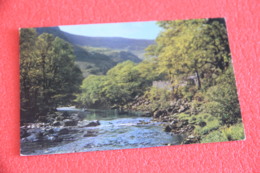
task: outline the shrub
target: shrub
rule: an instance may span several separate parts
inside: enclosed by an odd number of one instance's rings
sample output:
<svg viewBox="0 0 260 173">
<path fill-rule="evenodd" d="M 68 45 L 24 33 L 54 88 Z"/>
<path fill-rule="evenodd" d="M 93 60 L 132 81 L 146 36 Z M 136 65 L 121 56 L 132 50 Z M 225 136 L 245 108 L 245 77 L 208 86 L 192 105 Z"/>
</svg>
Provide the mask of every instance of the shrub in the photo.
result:
<svg viewBox="0 0 260 173">
<path fill-rule="evenodd" d="M 241 140 L 244 139 L 244 131 L 243 124 L 241 123 L 239 123 L 232 126 L 228 127 L 227 127 L 223 129 L 222 130 L 222 131 L 225 135 L 229 141 L 237 140 Z"/>
<path fill-rule="evenodd" d="M 207 114 L 200 114 L 196 116 L 197 118 L 196 124 L 197 124 L 196 128 L 195 128 L 194 132 L 199 135 L 204 135 L 209 133 L 214 130 L 218 130 L 216 129 L 220 128 L 220 121 L 216 118 L 211 115 Z"/>
<path fill-rule="evenodd" d="M 146 96 L 149 100 L 151 104 L 150 109 L 154 110 L 154 109 L 158 108 L 163 109 L 165 109 L 170 106 L 170 101 L 171 91 L 166 89 L 159 88 L 153 87 L 151 87 L 150 90 L 146 91 L 145 94 L 145 98 Z"/>
<path fill-rule="evenodd" d="M 207 135 L 202 138 L 201 143 L 205 143 L 216 142 L 221 142 L 228 141 L 228 139 L 226 137 L 221 131 L 216 130 L 214 131 L 213 131 Z"/>
<path fill-rule="evenodd" d="M 235 82 L 233 72 L 231 66 L 226 72 L 219 77 L 217 81 L 218 83 L 217 85 L 210 87 L 207 91 L 206 96 L 206 100 L 207 102 L 203 107 L 204 112 L 206 112 L 212 115 L 220 118 L 222 122 L 222 124 L 232 124 L 236 123 L 239 118 L 241 117 L 238 99 L 237 95 L 236 90 Z"/>
<path fill-rule="evenodd" d="M 187 114 L 183 113 L 181 113 L 177 115 L 178 117 L 178 119 L 183 120 L 187 120 L 191 119 L 191 116 Z"/>
<path fill-rule="evenodd" d="M 190 109 L 191 113 L 191 114 L 196 115 L 201 112 L 202 112 L 202 106 L 201 108 L 202 103 L 196 100 L 193 100 L 191 104 L 191 111 Z"/>
</svg>

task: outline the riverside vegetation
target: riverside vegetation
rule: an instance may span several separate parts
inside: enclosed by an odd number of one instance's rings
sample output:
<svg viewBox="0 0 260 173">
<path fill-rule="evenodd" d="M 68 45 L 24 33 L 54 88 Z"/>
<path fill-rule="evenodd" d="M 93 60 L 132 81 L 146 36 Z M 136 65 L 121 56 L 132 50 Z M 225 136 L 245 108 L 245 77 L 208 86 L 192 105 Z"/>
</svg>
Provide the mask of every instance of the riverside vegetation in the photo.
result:
<svg viewBox="0 0 260 173">
<path fill-rule="evenodd" d="M 146 48 L 145 58 L 140 62 L 132 55 L 127 59 L 118 61 L 114 60 L 111 66 L 101 72 L 97 67 L 95 72 L 86 70 L 89 68 L 93 69 L 93 65 L 78 68 L 74 51 L 79 48 L 65 40 L 48 33 L 38 34 L 35 29 L 22 29 L 20 43 L 21 49 L 21 115 L 22 123 L 28 121 L 34 122 L 55 111 L 56 107 L 74 105 L 80 108 L 115 109 L 122 111 L 134 110 L 144 112 L 144 116 L 152 117 L 153 121 L 163 122 L 164 130 L 174 134 L 181 134 L 186 137 L 181 143 L 202 143 L 239 140 L 245 139 L 235 82 L 224 19 L 200 19 L 198 20 L 172 21 L 162 21 L 157 23 L 162 29 L 155 42 Z M 116 53 L 111 53 L 106 49 L 86 47 L 80 47 L 88 52 L 94 51 L 103 51 L 104 55 L 112 56 Z M 85 80 L 81 74 L 83 70 L 88 72 L 84 74 Z"/>
</svg>

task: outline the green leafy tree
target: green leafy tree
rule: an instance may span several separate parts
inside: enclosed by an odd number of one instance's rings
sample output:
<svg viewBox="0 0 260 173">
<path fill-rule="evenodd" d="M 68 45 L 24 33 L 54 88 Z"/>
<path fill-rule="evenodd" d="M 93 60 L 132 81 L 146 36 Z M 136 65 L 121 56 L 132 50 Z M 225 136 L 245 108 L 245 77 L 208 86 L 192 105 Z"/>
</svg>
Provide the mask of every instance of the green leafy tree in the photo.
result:
<svg viewBox="0 0 260 173">
<path fill-rule="evenodd" d="M 229 67 L 225 72 L 225 73 L 218 77 L 217 82 L 218 84 L 211 87 L 207 90 L 206 98 L 206 102 L 204 105 L 204 111 L 221 119 L 223 124 L 233 124 L 237 122 L 241 117 L 240 107 L 236 90 L 236 86 L 232 67 Z"/>
<path fill-rule="evenodd" d="M 190 75 L 195 75 L 197 78 L 198 84 L 198 89 L 201 89 L 202 85 L 202 78 L 206 78 L 207 83 L 211 83 L 215 73 L 217 75 L 222 72 L 227 68 L 230 61 L 230 53 L 228 47 L 228 41 L 225 26 L 217 21 L 209 23 L 208 20 L 202 19 L 200 20 L 172 21 L 165 21 L 157 23 L 164 29 L 156 39 L 156 45 L 153 45 L 148 48 L 148 55 L 157 57 L 158 72 L 166 74 L 168 78 L 176 88 L 179 83 Z"/>
<path fill-rule="evenodd" d="M 74 93 L 79 91 L 79 86 L 82 79 L 81 71 L 74 64 L 75 58 L 72 46 L 67 42 L 50 34 L 44 33 L 38 36 L 34 29 L 22 29 L 20 36 L 21 57 L 20 64 L 21 74 L 20 78 L 21 82 L 21 99 L 22 115 L 27 115 L 35 118 L 55 108 L 59 105 L 65 105 L 70 103 L 75 98 Z"/>
<path fill-rule="evenodd" d="M 126 61 L 121 63 L 120 63 L 108 71 L 106 76 L 94 76 L 94 75 L 87 77 L 83 82 L 82 87 L 82 93 L 78 96 L 78 100 L 84 105 L 91 107 L 113 106 L 117 106 L 121 107 L 134 99 L 134 97 L 144 92 L 143 88 L 145 79 L 141 77 L 141 73 L 137 70 L 135 62 L 130 61 Z"/>
</svg>

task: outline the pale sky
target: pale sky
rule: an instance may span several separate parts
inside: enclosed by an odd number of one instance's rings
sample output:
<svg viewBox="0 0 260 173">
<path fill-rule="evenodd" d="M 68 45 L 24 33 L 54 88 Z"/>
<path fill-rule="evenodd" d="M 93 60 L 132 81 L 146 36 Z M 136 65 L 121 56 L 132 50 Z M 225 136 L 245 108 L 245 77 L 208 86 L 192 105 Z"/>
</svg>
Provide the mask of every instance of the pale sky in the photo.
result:
<svg viewBox="0 0 260 173">
<path fill-rule="evenodd" d="M 115 23 L 97 24 L 79 25 L 75 25 L 59 26 L 59 28 L 63 31 L 73 34 L 80 35 L 98 37 L 122 37 L 126 38 L 145 39 L 150 39 L 154 40 L 157 36 L 161 30 L 161 28 L 157 25 L 155 21 L 151 21 L 147 22 L 135 22 Z"/>
</svg>

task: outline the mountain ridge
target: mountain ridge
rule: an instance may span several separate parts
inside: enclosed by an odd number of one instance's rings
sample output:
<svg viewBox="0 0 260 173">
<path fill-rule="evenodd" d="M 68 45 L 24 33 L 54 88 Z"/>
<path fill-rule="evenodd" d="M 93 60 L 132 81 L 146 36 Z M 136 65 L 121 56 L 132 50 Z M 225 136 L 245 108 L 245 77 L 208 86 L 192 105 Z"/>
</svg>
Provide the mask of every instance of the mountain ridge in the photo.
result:
<svg viewBox="0 0 260 173">
<path fill-rule="evenodd" d="M 142 39 L 135 39 L 119 37 L 96 37 L 77 35 L 62 31 L 59 27 L 45 27 L 41 28 L 36 28 L 37 33 L 40 34 L 45 33 L 49 33 L 62 39 L 72 44 L 73 46 L 76 58 L 76 63 L 80 68 L 83 73 L 83 76 L 86 77 L 91 74 L 101 75 L 106 73 L 107 71 L 118 63 L 128 60 L 130 60 L 136 63 L 141 62 L 144 57 L 145 48 L 152 44 L 154 44 L 154 40 Z"/>
</svg>

